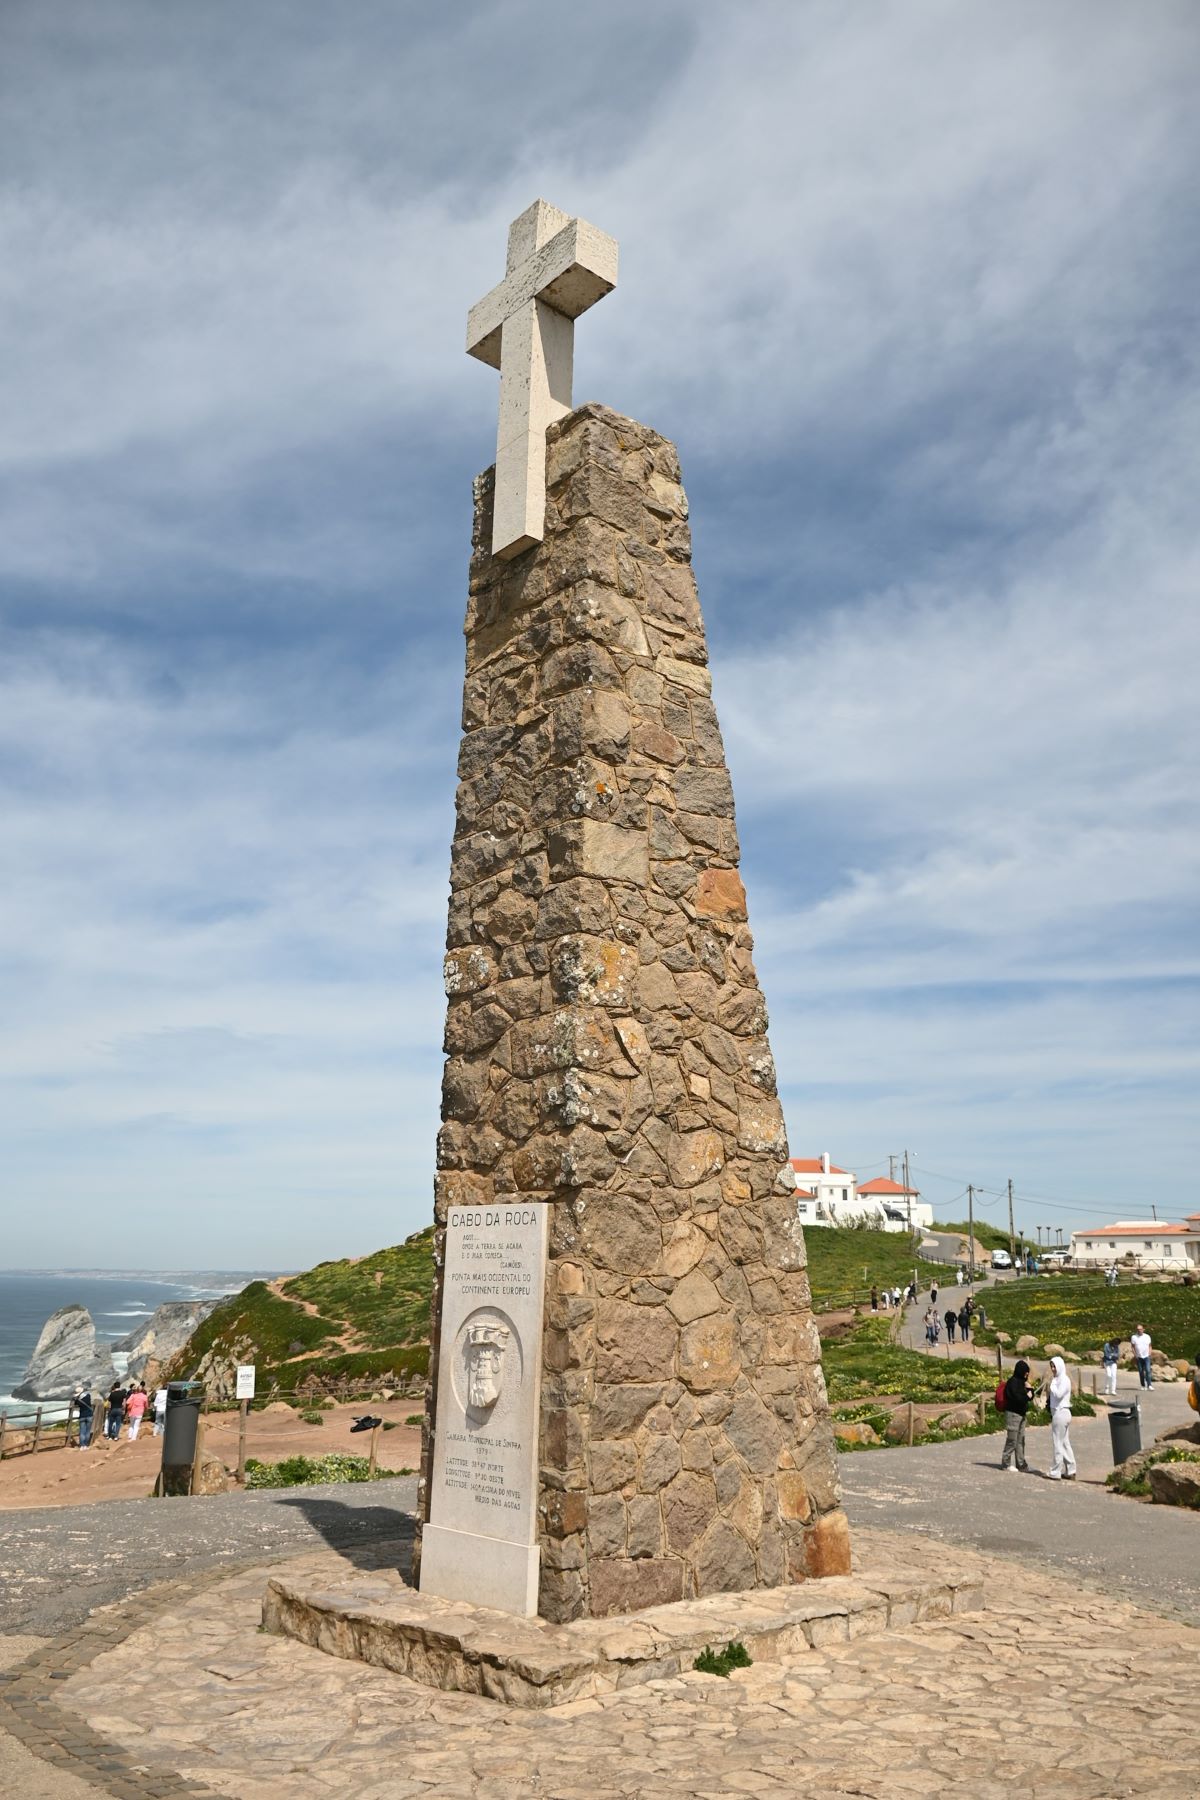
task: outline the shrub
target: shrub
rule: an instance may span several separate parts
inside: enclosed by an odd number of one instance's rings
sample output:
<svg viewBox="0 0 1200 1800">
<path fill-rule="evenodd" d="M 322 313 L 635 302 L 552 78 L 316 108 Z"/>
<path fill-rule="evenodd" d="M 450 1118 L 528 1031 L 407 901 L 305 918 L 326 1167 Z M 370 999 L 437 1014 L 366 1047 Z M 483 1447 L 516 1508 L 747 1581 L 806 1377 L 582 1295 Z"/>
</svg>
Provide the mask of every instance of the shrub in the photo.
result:
<svg viewBox="0 0 1200 1800">
<path fill-rule="evenodd" d="M 324 1421 L 322 1411 L 313 1407 L 309 1407 L 301 1412 L 299 1416 L 302 1422 L 312 1425 L 323 1425 Z"/>
<path fill-rule="evenodd" d="M 708 1646 L 696 1657 L 693 1667 L 698 1671 L 727 1679 L 733 1669 L 750 1667 L 753 1660 L 740 1640 L 729 1641 L 722 1652 L 716 1653 Z"/>
<path fill-rule="evenodd" d="M 252 1457 L 246 1464 L 246 1488 L 251 1489 L 278 1488 L 325 1483 L 363 1483 L 370 1479 L 368 1458 L 339 1452 L 314 1458 L 299 1454 L 270 1465 Z M 394 1470 L 378 1468 L 375 1479 L 414 1474 L 412 1469 Z"/>
</svg>

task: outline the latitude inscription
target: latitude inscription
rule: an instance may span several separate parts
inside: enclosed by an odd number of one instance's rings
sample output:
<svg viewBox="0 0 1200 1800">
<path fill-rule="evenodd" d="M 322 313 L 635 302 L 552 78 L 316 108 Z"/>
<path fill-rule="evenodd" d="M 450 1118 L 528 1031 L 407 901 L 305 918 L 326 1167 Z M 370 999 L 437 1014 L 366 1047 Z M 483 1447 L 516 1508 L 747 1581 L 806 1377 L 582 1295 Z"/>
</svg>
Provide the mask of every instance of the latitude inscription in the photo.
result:
<svg viewBox="0 0 1200 1800">
<path fill-rule="evenodd" d="M 549 1215 L 545 1204 L 501 1203 L 483 1208 L 451 1208 L 447 1220 L 430 1515 L 424 1528 L 420 1583 L 422 1591 L 528 1614 L 536 1612 L 539 1554 L 537 1546 L 537 1468 L 543 1290 Z"/>
</svg>

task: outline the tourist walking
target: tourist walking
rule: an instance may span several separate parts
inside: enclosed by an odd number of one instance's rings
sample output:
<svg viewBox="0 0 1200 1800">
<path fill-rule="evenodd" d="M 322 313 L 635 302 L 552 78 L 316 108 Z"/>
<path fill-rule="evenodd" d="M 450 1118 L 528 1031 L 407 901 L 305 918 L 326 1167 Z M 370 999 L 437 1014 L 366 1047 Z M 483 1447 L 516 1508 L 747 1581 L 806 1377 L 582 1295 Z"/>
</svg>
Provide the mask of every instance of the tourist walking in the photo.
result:
<svg viewBox="0 0 1200 1800">
<path fill-rule="evenodd" d="M 968 1343 L 970 1336 L 971 1310 L 969 1300 L 960 1310 L 958 1316 L 958 1322 L 961 1339 L 963 1343 Z"/>
<path fill-rule="evenodd" d="M 1140 1384 L 1144 1389 L 1152 1388 L 1151 1351 L 1151 1339 L 1143 1325 L 1137 1324 L 1131 1339 L 1131 1346 L 1137 1365 Z"/>
<path fill-rule="evenodd" d="M 143 1383 L 139 1383 L 135 1389 L 129 1393 L 126 1403 L 126 1412 L 129 1422 L 128 1441 L 135 1441 L 138 1437 L 143 1417 L 149 1405 L 149 1398 Z"/>
<path fill-rule="evenodd" d="M 1076 1462 L 1069 1438 L 1069 1430 L 1071 1419 L 1071 1382 L 1062 1357 L 1053 1355 L 1050 1366 L 1052 1378 L 1049 1385 L 1049 1405 L 1053 1456 L 1048 1478 L 1054 1480 L 1076 1480 Z"/>
<path fill-rule="evenodd" d="M 153 1408 L 153 1436 L 162 1436 L 165 1428 L 165 1420 L 167 1401 L 167 1391 L 166 1387 L 159 1387 L 154 1395 Z"/>
<path fill-rule="evenodd" d="M 938 1287 L 936 1279 L 931 1282 L 930 1300 L 932 1306 L 936 1307 L 938 1296 Z"/>
<path fill-rule="evenodd" d="M 80 1385 L 76 1385 L 73 1398 L 78 1418 L 79 1435 L 78 1446 L 81 1450 L 89 1447 L 94 1417 L 94 1403 L 90 1390 Z"/>
<path fill-rule="evenodd" d="M 873 1285 L 870 1293 L 871 1309 L 873 1313 L 877 1313 L 879 1309 L 879 1296 L 877 1287 Z"/>
<path fill-rule="evenodd" d="M 952 1306 L 946 1310 L 944 1318 L 948 1341 L 952 1345 L 955 1340 L 956 1314 Z"/>
<path fill-rule="evenodd" d="M 126 1392 L 115 1380 L 106 1398 L 105 1436 L 109 1439 L 115 1441 L 119 1439 L 121 1425 L 123 1418 Z"/>
<path fill-rule="evenodd" d="M 1019 1359 L 1004 1387 L 1004 1413 L 1006 1432 L 1000 1469 L 1028 1472 L 1025 1445 L 1026 1419 L 1034 1394 L 1028 1380 L 1030 1369 L 1028 1362 Z"/>
<path fill-rule="evenodd" d="M 1105 1377 L 1105 1395 L 1115 1395 L 1117 1391 L 1117 1379 L 1120 1354 L 1120 1341 L 1112 1337 L 1104 1341 L 1102 1349 L 1102 1359 Z"/>
</svg>

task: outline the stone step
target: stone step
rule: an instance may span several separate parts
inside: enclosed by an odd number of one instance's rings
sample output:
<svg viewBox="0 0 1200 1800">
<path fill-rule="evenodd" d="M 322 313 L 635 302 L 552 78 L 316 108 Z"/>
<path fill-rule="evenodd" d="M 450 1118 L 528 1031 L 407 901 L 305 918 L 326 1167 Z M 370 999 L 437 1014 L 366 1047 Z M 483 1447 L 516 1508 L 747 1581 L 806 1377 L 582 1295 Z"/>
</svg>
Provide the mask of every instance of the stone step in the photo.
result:
<svg viewBox="0 0 1200 1800">
<path fill-rule="evenodd" d="M 983 1608 L 983 1584 L 976 1578 L 917 1577 L 906 1571 L 829 1578 L 796 1586 L 727 1593 L 653 1607 L 625 1615 L 558 1625 L 415 1592 L 393 1571 L 345 1573 L 345 1562 L 331 1554 L 326 1569 L 309 1564 L 303 1572 L 271 1577 L 263 1601 L 263 1628 L 339 1657 L 382 1667 L 426 1686 L 488 1697 L 513 1707 L 543 1709 L 687 1672 L 702 1649 L 740 1640 L 755 1661 L 774 1661 L 847 1640 Z"/>
</svg>

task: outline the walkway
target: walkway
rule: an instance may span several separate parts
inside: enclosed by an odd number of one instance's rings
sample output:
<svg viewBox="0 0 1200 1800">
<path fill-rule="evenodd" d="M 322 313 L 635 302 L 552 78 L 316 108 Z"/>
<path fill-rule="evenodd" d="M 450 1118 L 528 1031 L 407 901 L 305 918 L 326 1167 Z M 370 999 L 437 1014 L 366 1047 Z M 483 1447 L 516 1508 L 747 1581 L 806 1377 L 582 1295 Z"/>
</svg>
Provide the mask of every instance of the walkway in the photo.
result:
<svg viewBox="0 0 1200 1800">
<path fill-rule="evenodd" d="M 1001 1433 L 915 1448 L 899 1448 L 843 1455 L 838 1461 L 851 1526 L 884 1524 L 978 1551 L 1013 1556 L 1026 1568 L 1038 1567 L 1061 1575 L 1066 1571 L 1135 1602 L 1200 1623 L 1200 1514 L 1120 1498 L 1102 1485 L 1112 1463 L 1108 1415 L 1103 1409 L 1092 1418 L 1077 1418 L 1070 1432 L 1080 1471 L 1076 1483 L 1051 1483 L 1043 1477 L 1051 1459 L 1049 1427 L 1028 1431 L 1029 1464 L 1037 1473 L 1024 1476 L 1000 1473 Z M 1158 1432 L 1193 1420 L 1181 1384 L 1157 1387 L 1143 1397 L 1142 1440 L 1148 1447 Z"/>
<path fill-rule="evenodd" d="M 365 1487 L 341 1485 L 157 1501 L 111 1501 L 83 1506 L 0 1513 L 0 1633 L 55 1634 L 81 1622 L 93 1609 L 168 1578 L 208 1568 L 294 1554 L 313 1546 L 345 1546 L 392 1537 L 409 1530 L 416 1489 L 415 1478 L 398 1478 Z"/>
<path fill-rule="evenodd" d="M 131 1601 L 131 1615 L 47 1650 L 8 1686 L 8 1720 L 27 1745 L 56 1760 L 66 1795 L 101 1793 L 129 1800 L 332 1800 L 494 1800 L 498 1795 L 546 1796 L 548 1800 L 706 1800 L 713 1795 L 807 1795 L 812 1800 L 893 1800 L 966 1787 L 974 1800 L 1112 1800 L 1115 1795 L 1191 1800 L 1196 1791 L 1194 1670 L 1200 1633 L 1026 1567 L 961 1552 L 961 1561 L 986 1582 L 989 1610 L 759 1662 L 727 1680 L 692 1673 L 541 1713 L 509 1710 L 491 1701 L 440 1691 L 258 1632 L 263 1570 Z M 903 1534 L 859 1531 L 855 1555 L 862 1565 L 928 1562 L 928 1547 Z"/>
</svg>

